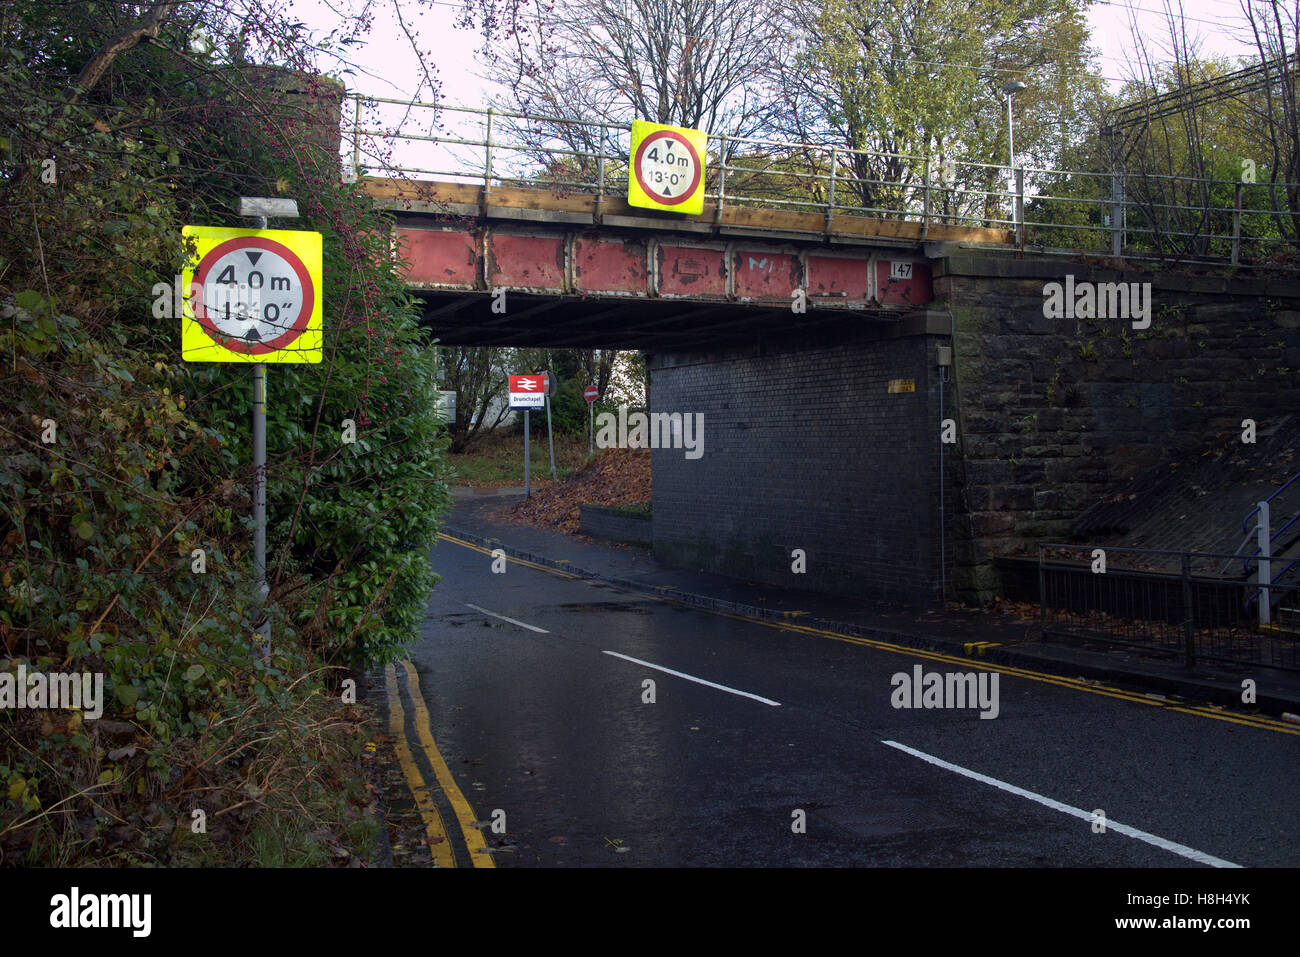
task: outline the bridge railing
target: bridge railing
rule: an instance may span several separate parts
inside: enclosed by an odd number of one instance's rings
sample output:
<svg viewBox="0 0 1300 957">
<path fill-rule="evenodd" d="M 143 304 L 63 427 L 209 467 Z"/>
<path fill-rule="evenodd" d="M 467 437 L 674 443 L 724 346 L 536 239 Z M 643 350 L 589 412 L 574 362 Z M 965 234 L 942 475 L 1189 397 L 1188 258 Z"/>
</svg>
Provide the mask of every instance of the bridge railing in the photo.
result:
<svg viewBox="0 0 1300 957">
<path fill-rule="evenodd" d="M 1219 571 L 1226 554 L 1108 546 L 1102 549 L 1076 544 L 1043 544 L 1038 547 L 1039 621 L 1044 639 L 1132 649 L 1146 655 L 1182 661 L 1189 668 L 1202 661 L 1222 665 L 1264 666 L 1300 672 L 1300 637 L 1292 630 L 1271 629 L 1260 625 L 1245 603 L 1257 586 L 1243 576 L 1231 577 Z"/>
<path fill-rule="evenodd" d="M 717 213 L 729 206 L 795 210 L 823 215 L 828 228 L 839 215 L 933 224 L 996 228 L 1013 234 L 1016 245 L 1041 247 L 1046 252 L 1092 251 L 1139 259 L 1245 262 L 1275 260 L 1296 242 L 1300 217 L 1288 210 L 1287 184 L 1246 183 L 1143 174 L 1133 175 L 1009 166 L 949 157 L 924 157 L 827 145 L 709 134 L 704 196 Z M 351 176 L 428 177 L 487 186 L 533 186 L 564 192 L 614 196 L 627 193 L 630 127 L 626 125 L 486 108 L 351 95 L 343 132 L 346 165 Z"/>
</svg>

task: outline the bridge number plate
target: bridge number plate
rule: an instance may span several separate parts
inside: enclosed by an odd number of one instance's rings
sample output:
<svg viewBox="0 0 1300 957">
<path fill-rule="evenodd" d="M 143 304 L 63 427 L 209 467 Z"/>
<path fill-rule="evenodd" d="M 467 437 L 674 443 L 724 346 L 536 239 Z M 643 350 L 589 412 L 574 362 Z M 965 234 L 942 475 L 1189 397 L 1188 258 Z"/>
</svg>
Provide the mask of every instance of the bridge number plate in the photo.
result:
<svg viewBox="0 0 1300 957">
<path fill-rule="evenodd" d="M 182 315 L 182 359 L 193 362 L 319 363 L 322 355 L 321 283 L 322 275 L 322 242 L 320 233 L 283 230 L 258 230 L 185 226 L 182 234 L 195 242 L 198 259 L 187 264 L 182 276 L 182 288 L 188 292 Z"/>
<path fill-rule="evenodd" d="M 632 125 L 630 164 L 633 174 L 629 179 L 628 202 L 631 206 L 694 214 L 702 214 L 704 193 L 704 161 L 707 151 L 707 135 L 706 131 L 655 124 L 637 120 Z"/>
</svg>

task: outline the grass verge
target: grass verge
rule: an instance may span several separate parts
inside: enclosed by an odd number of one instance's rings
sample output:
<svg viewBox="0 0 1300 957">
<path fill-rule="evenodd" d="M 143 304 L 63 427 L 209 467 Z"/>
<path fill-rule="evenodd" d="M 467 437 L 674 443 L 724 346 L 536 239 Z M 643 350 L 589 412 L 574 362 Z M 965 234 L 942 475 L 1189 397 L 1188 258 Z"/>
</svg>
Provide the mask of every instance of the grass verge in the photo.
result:
<svg viewBox="0 0 1300 957">
<path fill-rule="evenodd" d="M 484 488 L 519 487 L 524 486 L 524 455 L 522 434 L 490 433 L 478 440 L 467 451 L 447 456 L 452 470 L 447 482 L 453 486 Z M 554 439 L 557 473 L 561 480 L 581 467 L 588 459 L 588 442 L 585 437 L 556 435 Z M 550 455 L 545 436 L 539 439 L 535 437 L 530 445 L 531 484 L 542 488 L 551 484 Z"/>
</svg>

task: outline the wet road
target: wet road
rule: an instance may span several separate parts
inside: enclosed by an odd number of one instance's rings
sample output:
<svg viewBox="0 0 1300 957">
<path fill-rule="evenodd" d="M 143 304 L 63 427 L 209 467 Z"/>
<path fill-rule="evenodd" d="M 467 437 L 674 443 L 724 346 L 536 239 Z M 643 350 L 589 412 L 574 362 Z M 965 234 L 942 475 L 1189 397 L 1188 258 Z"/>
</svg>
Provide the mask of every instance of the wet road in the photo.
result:
<svg viewBox="0 0 1300 957">
<path fill-rule="evenodd" d="M 424 721 L 470 811 L 442 814 L 462 867 L 472 858 L 461 835 L 473 817 L 496 866 L 919 866 L 1118 867 L 1293 866 L 1300 862 L 1300 729 L 1265 719 L 1166 704 L 1138 694 L 1002 667 L 996 685 L 979 662 L 700 611 L 510 561 L 503 575 L 483 549 L 442 539 L 433 556 L 442 577 L 422 626 L 423 641 L 410 652 L 428 715 L 408 695 L 401 719 L 412 742 Z M 997 689 L 996 708 L 955 700 L 956 680 L 928 690 L 954 707 L 926 707 L 920 688 L 900 687 L 917 669 L 942 675 L 984 672 L 985 696 Z"/>
</svg>

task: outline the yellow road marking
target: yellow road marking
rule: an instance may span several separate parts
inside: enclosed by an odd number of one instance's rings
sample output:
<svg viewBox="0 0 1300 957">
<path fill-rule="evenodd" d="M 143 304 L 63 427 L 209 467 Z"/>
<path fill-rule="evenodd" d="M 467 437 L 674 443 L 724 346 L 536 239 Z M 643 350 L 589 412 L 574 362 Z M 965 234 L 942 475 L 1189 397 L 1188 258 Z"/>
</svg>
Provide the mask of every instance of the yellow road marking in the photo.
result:
<svg viewBox="0 0 1300 957">
<path fill-rule="evenodd" d="M 410 790 L 424 823 L 432 859 L 438 867 L 455 867 L 454 853 L 442 822 L 440 814 L 429 792 L 423 777 L 415 763 L 407 741 L 405 730 L 405 716 L 397 688 L 395 667 L 390 663 L 385 666 L 386 687 L 389 712 L 389 729 L 394 738 L 395 749 Z"/>
<path fill-rule="evenodd" d="M 1111 697 L 1136 703 L 1289 734 L 1300 734 L 1300 730 L 1288 727 L 1279 721 L 1265 716 L 1226 714 L 1207 707 L 1183 705 L 1147 698 L 1144 693 L 1132 692 L 1091 684 L 1084 680 L 1068 678 L 1007 666 L 975 665 L 982 669 L 1093 694 Z M 876 640 L 851 637 L 827 630 L 795 625 L 763 622 L 726 612 L 711 611 L 723 616 L 864 646 L 887 652 L 969 667 L 974 664 L 970 659 L 898 645 Z"/>
<path fill-rule="evenodd" d="M 1208 707 L 1182 705 L 1149 699 L 1142 693 L 1129 692 L 1094 684 L 1081 680 L 1005 666 L 976 665 L 983 669 L 1091 694 L 1106 696 L 1145 705 L 1286 734 L 1300 735 L 1300 730 L 1280 720 L 1261 715 L 1227 714 Z M 966 666 L 975 664 L 968 658 L 912 648 L 879 640 L 860 638 L 789 622 L 762 620 L 724 611 L 699 606 L 658 594 L 647 594 L 651 599 L 747 623 L 859 645 L 895 654 Z M 579 579 L 578 575 L 558 571 L 549 567 L 507 556 L 508 561 L 568 579 Z M 490 550 L 470 542 L 439 532 L 437 537 L 484 554 L 490 554 Z"/>
<path fill-rule="evenodd" d="M 459 822 L 473 866 L 480 868 L 495 868 L 495 863 L 487 847 L 481 830 L 473 826 L 475 818 L 471 808 L 456 783 L 449 769 L 437 748 L 431 733 L 430 717 L 419 687 L 418 675 L 410 662 L 405 660 L 401 662 L 406 674 L 408 691 L 413 703 L 417 733 L 427 759 L 434 770 L 439 784 L 450 802 Z"/>
<path fill-rule="evenodd" d="M 507 555 L 506 560 L 511 563 L 543 571 L 567 579 L 579 579 L 581 576 Z M 451 536 L 440 531 L 436 537 L 491 556 L 492 550 L 474 543 Z"/>
</svg>

